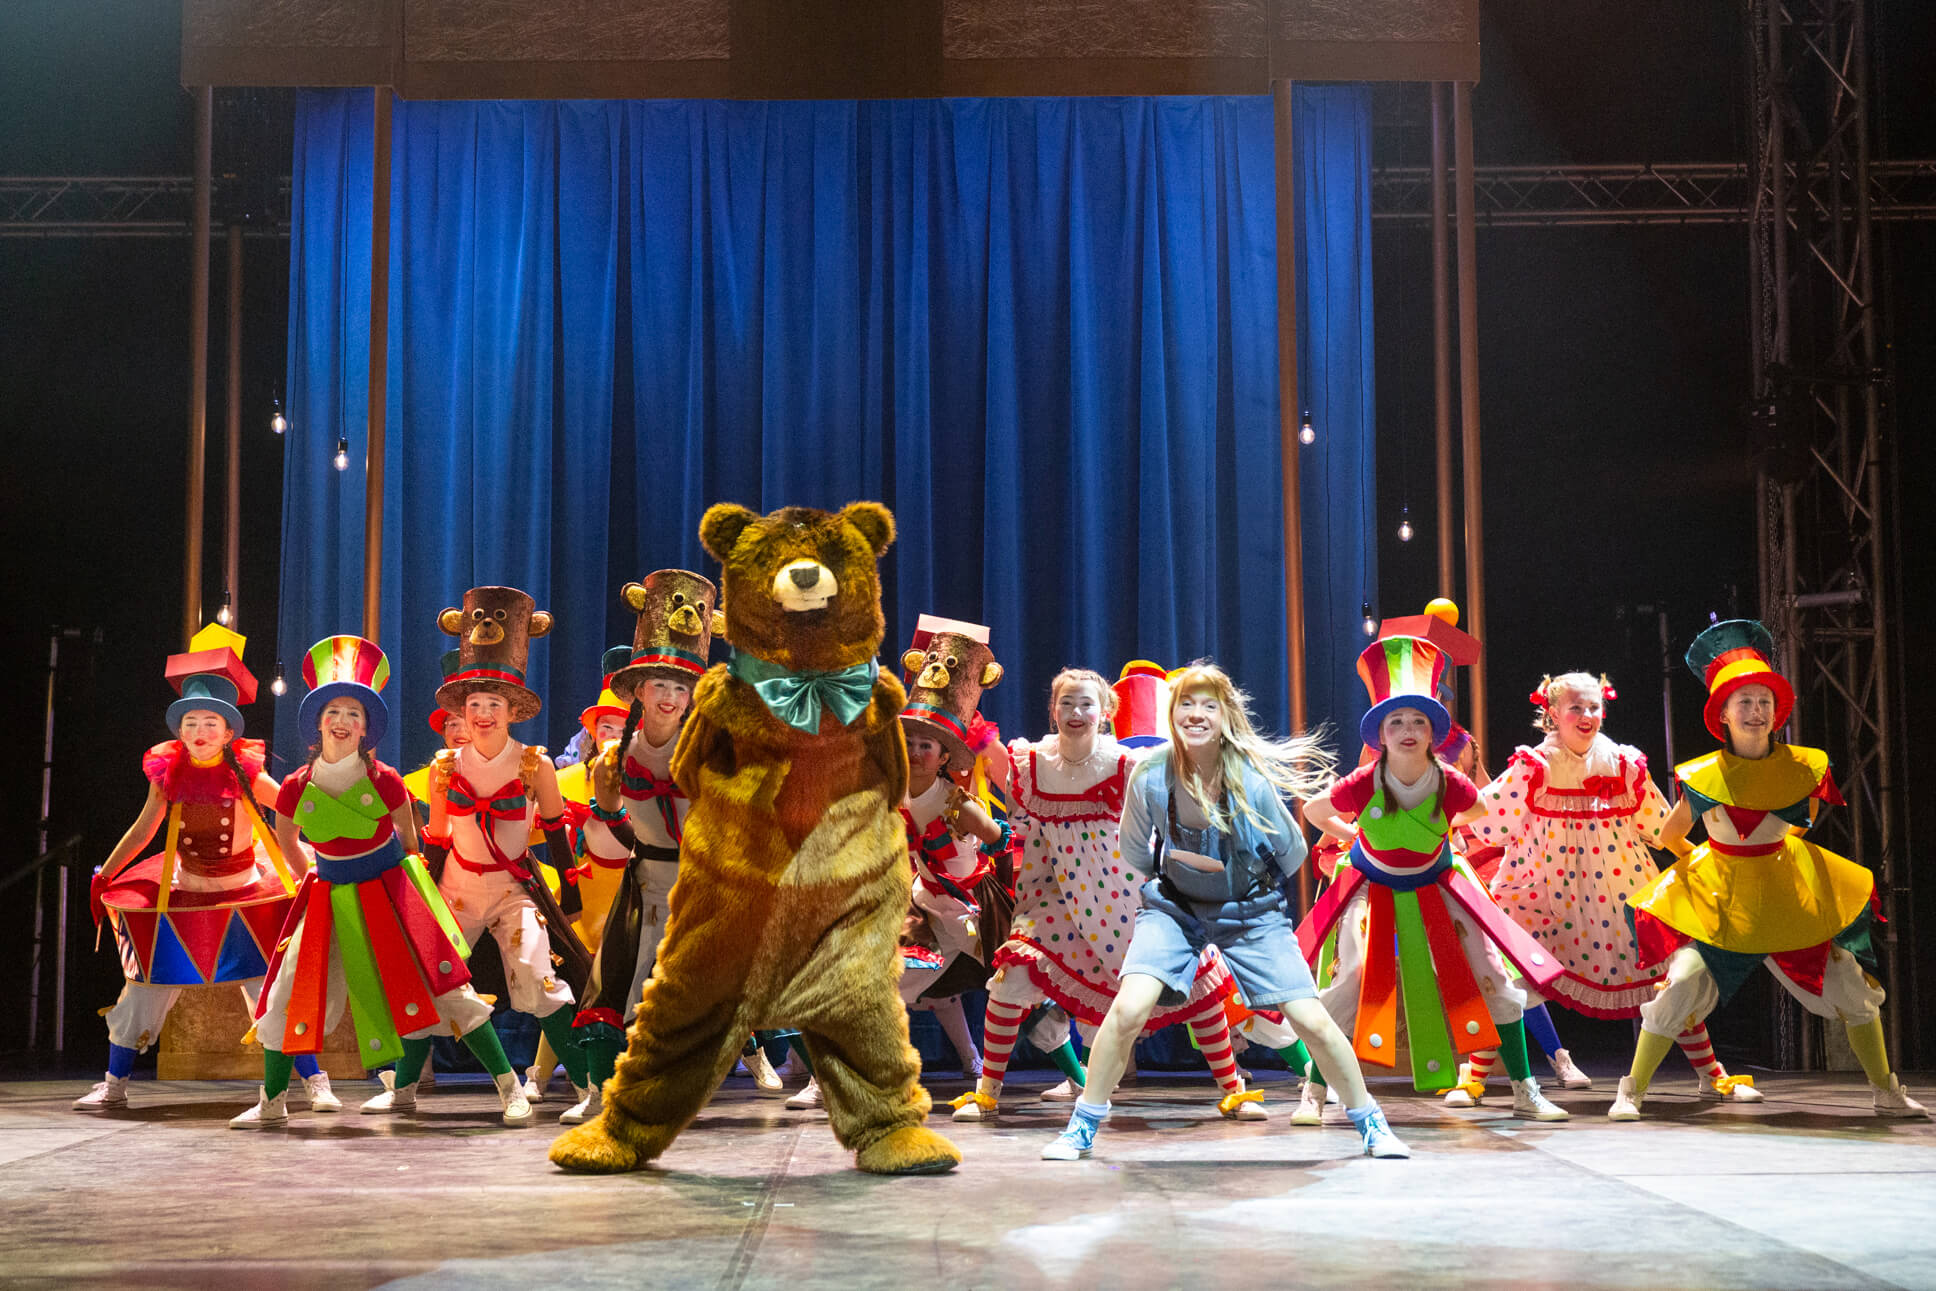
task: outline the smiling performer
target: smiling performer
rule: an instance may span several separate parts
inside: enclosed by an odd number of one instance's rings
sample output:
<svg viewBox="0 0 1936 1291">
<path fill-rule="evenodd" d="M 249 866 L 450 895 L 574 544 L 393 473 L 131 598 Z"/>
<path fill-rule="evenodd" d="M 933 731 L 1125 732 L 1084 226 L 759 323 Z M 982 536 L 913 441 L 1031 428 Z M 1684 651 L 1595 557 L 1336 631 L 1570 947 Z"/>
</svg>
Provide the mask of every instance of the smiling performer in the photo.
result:
<svg viewBox="0 0 1936 1291">
<path fill-rule="evenodd" d="M 1415 1088 L 1440 1091 L 1455 1085 L 1459 1057 L 1499 1048 L 1512 1081 L 1515 1115 L 1544 1121 L 1567 1119 L 1569 1113 L 1546 1100 L 1529 1069 L 1522 1018 L 1525 996 L 1504 971 L 1502 951 L 1536 987 L 1546 988 L 1561 971 L 1552 956 L 1497 908 L 1467 873 L 1455 867 L 1449 840 L 1452 818 L 1474 805 L 1478 794 L 1470 780 L 1434 757 L 1450 730 L 1450 715 L 1435 695 L 1448 657 L 1427 637 L 1395 634 L 1366 646 L 1357 667 L 1374 703 L 1360 722 L 1360 739 L 1379 754 L 1304 806 L 1305 820 L 1351 847 L 1349 858 L 1297 932 L 1305 955 L 1313 964 L 1329 931 L 1338 928 L 1336 974 L 1321 996 L 1339 1025 L 1352 1031 L 1358 1058 L 1385 1067 L 1393 1067 L 1398 1005 L 1403 998 Z"/>
<path fill-rule="evenodd" d="M 1133 759 L 1130 751 L 1100 733 L 1115 704 L 1116 694 L 1097 672 L 1066 668 L 1051 683 L 1050 713 L 1056 732 L 1036 744 L 1021 740 L 991 749 L 991 759 L 1009 795 L 1012 828 L 1024 843 L 1016 878 L 1016 908 L 1009 936 L 994 955 L 984 1027 L 983 1074 L 975 1089 L 951 1102 L 955 1121 L 994 1119 L 1006 1068 L 1023 1021 L 1037 1004 L 1050 1001 L 1089 1026 L 1100 1026 L 1118 989 L 1118 973 L 1129 945 L 1140 879 L 1123 865 L 1117 834 Z M 1227 1115 L 1256 1120 L 1263 1109 L 1253 1101 L 1229 1101 L 1242 1092 L 1223 1003 L 1235 987 L 1221 959 L 1205 956 L 1186 999 L 1154 1009 L 1147 1030 L 1185 1021 L 1216 1076 Z M 1087 1080 L 1059 1017 L 1050 1036 L 1041 1025 L 1030 1034 L 1079 1092 Z"/>
<path fill-rule="evenodd" d="M 1925 1107 L 1909 1096 L 1888 1064 L 1880 1013 L 1885 991 L 1862 965 L 1873 961 L 1871 931 L 1874 882 L 1869 869 L 1803 839 L 1821 804 L 1841 804 L 1825 752 L 1776 740 L 1793 706 L 1793 688 L 1772 666 L 1773 639 L 1763 624 L 1730 619 L 1702 631 L 1687 651 L 1686 663 L 1710 691 L 1704 710 L 1706 726 L 1725 747 L 1675 768 L 1684 794 L 1662 832 L 1662 845 L 1683 858 L 1632 897 L 1629 906 L 1642 955 L 1649 964 L 1664 964 L 1665 982 L 1639 1012 L 1642 1025 L 1630 1074 L 1622 1079 L 1608 1119 L 1637 1120 L 1653 1073 L 1675 1039 L 1731 997 L 1757 966 L 1766 966 L 1781 986 L 1813 1015 L 1842 1022 L 1871 1087 L 1878 1117 L 1926 1117 Z M 1698 812 L 1709 841 L 1691 849 L 1684 841 Z"/>
<path fill-rule="evenodd" d="M 1280 881 L 1294 875 L 1307 854 L 1303 834 L 1286 813 L 1282 797 L 1313 793 L 1328 779 L 1332 758 L 1314 736 L 1273 743 L 1255 734 L 1243 695 L 1219 667 L 1199 661 L 1170 679 L 1170 745 L 1152 754 L 1133 774 L 1119 829 L 1124 865 L 1145 879 L 1131 943 L 1120 970 L 1122 980 L 1093 1046 L 1087 1087 L 1075 1104 L 1068 1126 L 1040 1155 L 1051 1161 L 1088 1157 L 1134 1041 L 1159 1003 L 1183 1001 L 1194 987 L 1203 950 L 1215 944 L 1250 1006 L 1278 1010 L 1341 1088 L 1351 1119 L 1362 1135 L 1366 1155 L 1409 1157 L 1367 1090 L 1347 1039 L 1319 1001 L 1313 977 L 1298 951 Z M 1219 1110 L 1262 1097 L 1239 1090 Z"/>
<path fill-rule="evenodd" d="M 671 758 L 690 707 L 694 684 L 704 675 L 711 646 L 718 589 L 709 579 L 687 570 L 663 569 L 622 587 L 621 599 L 637 615 L 634 642 L 605 652 L 611 694 L 623 704 L 620 729 L 598 745 L 599 752 L 588 764 L 596 789 L 587 829 L 608 835 L 599 850 L 623 843 L 628 859 L 600 930 L 593 979 L 574 1025 L 588 1057 L 589 1093 L 559 1118 L 572 1125 L 597 1117 L 602 1108 L 602 1087 L 612 1074 L 665 931 L 689 801 L 671 778 Z"/>
<path fill-rule="evenodd" d="M 108 1013 L 109 1059 L 105 1079 L 73 1104 L 75 1110 L 92 1111 L 126 1107 L 126 1086 L 136 1055 L 155 1041 L 183 986 L 234 982 L 252 1009 L 295 884 L 254 803 L 274 804 L 278 784 L 263 772 L 266 751 L 261 741 L 239 739 L 245 725 L 237 704 L 253 702 L 257 682 L 241 661 L 246 639 L 218 625 L 209 625 L 194 636 L 188 652 L 169 657 L 165 673 L 180 695 L 167 709 L 167 724 L 179 737 L 154 746 L 143 757 L 142 769 L 151 784 L 143 808 L 93 878 L 90 903 L 97 922 L 111 921 L 127 981 Z M 340 1109 L 312 1058 L 303 1072 L 316 1110 Z M 163 851 L 134 862 L 166 818 L 167 832 Z"/>
<path fill-rule="evenodd" d="M 421 1067 L 434 1033 L 459 1035 L 494 1077 L 508 1124 L 523 1124 L 532 1115 L 490 1022 L 491 1008 L 472 990 L 464 960 L 469 948 L 418 854 L 414 806 L 399 774 L 367 752 L 386 730 L 388 711 L 379 692 L 390 678 L 387 657 L 374 643 L 356 636 L 334 636 L 316 643 L 303 659 L 302 676 L 311 689 L 299 708 L 298 729 L 318 734 L 305 766 L 284 780 L 277 802 L 277 835 L 286 856 L 302 855 L 299 833 L 315 848 L 315 869 L 305 876 L 255 1014 L 255 1034 L 265 1047 L 264 1078 L 257 1105 L 230 1121 L 231 1128 L 252 1129 L 287 1124 L 285 1097 L 293 1056 L 318 1053 L 348 1005 L 354 1023 L 359 1057 L 366 1066 L 398 1060 Z"/>
<path fill-rule="evenodd" d="M 546 886 L 528 849 L 533 814 L 545 835 L 550 856 L 570 855 L 555 768 L 541 749 L 510 738 L 508 725 L 537 716 L 542 701 L 523 684 L 530 638 L 549 633 L 553 620 L 526 593 L 509 587 L 481 587 L 466 592 L 462 609 L 450 608 L 438 615 L 439 628 L 459 638 L 460 659 L 436 694 L 443 710 L 464 714 L 471 742 L 437 754 L 430 779 L 430 823 L 423 836 L 432 872 L 463 937 L 472 943 L 487 929 L 497 943 L 513 1008 L 535 1015 L 581 1099 L 588 1095 L 583 1054 L 572 1032 L 573 979 L 583 982 L 591 960 Z M 363 1104 L 366 1113 L 413 1110 L 425 1050 L 407 1049 L 397 1068 L 394 1087 Z"/>
</svg>

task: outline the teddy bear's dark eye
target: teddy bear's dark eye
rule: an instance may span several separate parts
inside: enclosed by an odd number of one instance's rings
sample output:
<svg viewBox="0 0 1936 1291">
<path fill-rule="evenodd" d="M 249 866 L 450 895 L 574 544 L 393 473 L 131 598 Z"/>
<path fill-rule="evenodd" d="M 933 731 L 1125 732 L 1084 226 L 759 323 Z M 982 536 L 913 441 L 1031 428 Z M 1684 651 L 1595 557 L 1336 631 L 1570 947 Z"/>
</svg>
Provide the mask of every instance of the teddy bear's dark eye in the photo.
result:
<svg viewBox="0 0 1936 1291">
<path fill-rule="evenodd" d="M 485 612 L 482 608 L 477 608 L 472 611 L 472 618 L 480 621 L 484 618 Z"/>
<path fill-rule="evenodd" d="M 671 598 L 671 603 L 675 606 L 679 606 L 684 604 L 686 599 L 683 594 L 675 592 Z"/>
<path fill-rule="evenodd" d="M 955 656 L 949 655 L 944 662 L 946 667 L 953 668 L 958 666 L 958 661 Z"/>
<path fill-rule="evenodd" d="M 493 610 L 493 616 L 497 621 L 501 622 L 505 621 L 507 617 L 506 612 L 502 609 Z"/>
</svg>

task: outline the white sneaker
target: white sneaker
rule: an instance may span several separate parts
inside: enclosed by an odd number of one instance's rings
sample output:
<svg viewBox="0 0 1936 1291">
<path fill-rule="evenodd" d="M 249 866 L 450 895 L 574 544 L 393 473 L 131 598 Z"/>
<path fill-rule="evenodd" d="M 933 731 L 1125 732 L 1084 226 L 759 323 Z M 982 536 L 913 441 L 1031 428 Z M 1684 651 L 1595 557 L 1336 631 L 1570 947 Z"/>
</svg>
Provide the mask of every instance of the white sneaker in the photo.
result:
<svg viewBox="0 0 1936 1291">
<path fill-rule="evenodd" d="M 786 1099 L 784 1106 L 792 1110 L 815 1110 L 822 1107 L 821 1091 L 816 1078 L 810 1078 L 807 1085 L 797 1093 Z"/>
<path fill-rule="evenodd" d="M 522 1091 L 524 1098 L 531 1103 L 539 1103 L 543 1101 L 545 1087 L 549 1080 L 550 1073 L 540 1074 L 539 1068 L 535 1065 L 526 1070 Z"/>
<path fill-rule="evenodd" d="M 602 1111 L 602 1083 L 595 1082 L 587 1090 L 581 1091 L 583 1095 L 580 1101 L 560 1115 L 559 1120 L 561 1124 L 574 1125 L 598 1118 Z"/>
<path fill-rule="evenodd" d="M 780 1097 L 785 1095 L 786 1085 L 772 1066 L 763 1049 L 756 1048 L 754 1054 L 742 1061 L 742 1065 L 752 1077 L 758 1094 L 764 1097 Z"/>
<path fill-rule="evenodd" d="M 976 1089 L 951 1100 L 952 1119 L 957 1122 L 969 1122 L 992 1121 L 998 1117 L 998 1101 L 1002 1083 L 983 1077 L 978 1081 Z"/>
<path fill-rule="evenodd" d="M 1547 1058 L 1555 1076 L 1565 1089 L 1586 1089 L 1592 1086 L 1592 1079 L 1577 1067 L 1566 1049 L 1562 1048 L 1555 1051 Z"/>
<path fill-rule="evenodd" d="M 1703 1074 L 1698 1077 L 1698 1093 L 1701 1100 L 1746 1103 L 1759 1103 L 1765 1101 L 1765 1095 L 1753 1086 L 1753 1076 L 1731 1077 L 1723 1076 L 1719 1082 L 1713 1081 Z"/>
<path fill-rule="evenodd" d="M 1065 1078 L 1062 1082 L 1043 1091 L 1040 1096 L 1044 1101 L 1075 1102 L 1081 1095 L 1084 1088 Z"/>
<path fill-rule="evenodd" d="M 1909 1096 L 1896 1075 L 1890 1074 L 1888 1087 L 1873 1086 L 1873 1107 L 1876 1115 L 1889 1118 L 1921 1118 L 1930 1116 L 1924 1106 Z"/>
<path fill-rule="evenodd" d="M 343 1102 L 333 1092 L 327 1072 L 319 1070 L 316 1074 L 303 1080 L 302 1084 L 307 1094 L 310 1110 L 317 1113 L 331 1113 L 340 1112 L 343 1108 Z"/>
<path fill-rule="evenodd" d="M 1222 1097 L 1218 1104 L 1219 1113 L 1226 1118 L 1242 1121 L 1266 1121 L 1270 1115 L 1262 1102 L 1261 1091 L 1242 1091 Z"/>
<path fill-rule="evenodd" d="M 1325 1101 L 1319 1092 L 1321 1087 L 1314 1082 L 1307 1079 L 1303 1085 L 1298 1103 L 1290 1118 L 1290 1123 L 1295 1126 L 1322 1126 Z"/>
<path fill-rule="evenodd" d="M 792 1082 L 807 1074 L 803 1066 L 799 1063 L 797 1055 L 789 1046 L 782 1062 L 775 1070 L 776 1075 L 784 1082 Z"/>
<path fill-rule="evenodd" d="M 383 1091 L 360 1105 L 359 1112 L 363 1114 L 406 1113 L 415 1111 L 417 1104 L 418 1082 L 400 1086 L 395 1084 L 393 1071 L 379 1072 L 379 1078 L 385 1087 Z"/>
<path fill-rule="evenodd" d="M 1474 1081 L 1469 1063 L 1461 1063 L 1458 1070 L 1458 1083 L 1443 1096 L 1443 1106 L 1455 1108 L 1472 1108 L 1480 1105 L 1484 1096 L 1484 1081 Z"/>
<path fill-rule="evenodd" d="M 230 1120 L 229 1127 L 235 1129 L 277 1128 L 286 1125 L 288 1121 L 287 1103 L 288 1089 L 271 1099 L 266 1093 L 266 1088 L 259 1087 L 258 1103 Z"/>
<path fill-rule="evenodd" d="M 1640 1120 L 1645 1093 L 1636 1090 L 1632 1076 L 1621 1077 L 1615 1098 L 1607 1114 L 1609 1121 L 1625 1122 Z"/>
<path fill-rule="evenodd" d="M 503 1123 L 509 1126 L 520 1126 L 528 1124 L 534 1119 L 534 1113 L 524 1087 L 515 1071 L 510 1071 L 494 1077 L 494 1082 L 501 1101 Z"/>
<path fill-rule="evenodd" d="M 128 1078 L 106 1074 L 104 1080 L 94 1085 L 90 1092 L 76 1099 L 72 1105 L 73 1110 L 86 1111 L 121 1109 L 128 1106 L 126 1092 Z"/>
<path fill-rule="evenodd" d="M 1513 1096 L 1513 1116 L 1543 1122 L 1556 1122 L 1570 1119 L 1570 1113 L 1547 1099 L 1541 1090 L 1537 1079 L 1530 1076 L 1522 1080 L 1511 1081 Z"/>
</svg>

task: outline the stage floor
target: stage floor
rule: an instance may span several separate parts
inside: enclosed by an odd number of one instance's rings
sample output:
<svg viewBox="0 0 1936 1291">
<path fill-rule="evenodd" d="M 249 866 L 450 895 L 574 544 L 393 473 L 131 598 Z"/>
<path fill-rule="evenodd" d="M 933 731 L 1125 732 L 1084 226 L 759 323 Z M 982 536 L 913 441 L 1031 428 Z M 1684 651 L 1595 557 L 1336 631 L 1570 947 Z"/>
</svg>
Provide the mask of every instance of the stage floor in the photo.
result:
<svg viewBox="0 0 1936 1291">
<path fill-rule="evenodd" d="M 1207 1077 L 1148 1077 L 1123 1093 L 1094 1161 L 1044 1164 L 1036 1153 L 1066 1120 L 1066 1106 L 1038 1100 L 1042 1079 L 1011 1088 L 1012 1109 L 998 1123 L 951 1127 L 966 1161 L 944 1178 L 882 1179 L 857 1173 L 818 1113 L 791 1113 L 734 1079 L 655 1170 L 614 1179 L 563 1176 L 544 1160 L 560 1102 L 541 1104 L 538 1128 L 504 1129 L 488 1085 L 446 1077 L 413 1120 L 358 1116 L 352 1109 L 376 1084 L 344 1081 L 345 1114 L 294 1113 L 290 1130 L 242 1134 L 224 1125 L 254 1094 L 239 1083 L 135 1083 L 130 1111 L 92 1116 L 67 1109 L 84 1084 L 0 1083 L 0 1283 L 10 1287 L 591 1287 L 1230 1287 L 1273 1284 L 1422 1288 L 1475 1284 L 1496 1288 L 1921 1287 L 1936 1285 L 1936 1125 L 1873 1120 L 1860 1077 L 1763 1076 L 1761 1106 L 1699 1104 L 1684 1071 L 1659 1083 L 1643 1123 L 1616 1126 L 1602 1119 L 1614 1081 L 1555 1096 L 1577 1119 L 1554 1127 L 1514 1121 L 1503 1107 L 1452 1112 L 1392 1081 L 1375 1083 L 1414 1160 L 1370 1161 L 1338 1110 L 1322 1130 L 1289 1127 L 1288 1084 L 1267 1081 L 1276 1117 L 1264 1126 L 1219 1121 Z M 936 1080 L 936 1098 L 959 1091 L 960 1080 Z M 1910 1082 L 1927 1102 L 1936 1085 Z"/>
</svg>

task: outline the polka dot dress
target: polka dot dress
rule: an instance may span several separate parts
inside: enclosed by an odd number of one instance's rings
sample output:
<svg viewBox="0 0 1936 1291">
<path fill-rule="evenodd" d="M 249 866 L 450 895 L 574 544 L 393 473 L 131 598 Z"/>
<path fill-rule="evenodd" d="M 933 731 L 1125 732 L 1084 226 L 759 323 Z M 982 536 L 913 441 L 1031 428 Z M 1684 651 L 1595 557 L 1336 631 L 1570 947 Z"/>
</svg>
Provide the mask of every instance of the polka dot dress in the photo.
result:
<svg viewBox="0 0 1936 1291">
<path fill-rule="evenodd" d="M 1131 760 L 1119 753 L 1114 773 L 1081 794 L 1054 794 L 1041 789 L 1035 748 L 1020 740 L 1009 747 L 1013 763 L 1011 819 L 1023 844 L 1016 875 L 1016 907 L 1009 937 L 993 959 L 996 970 L 1026 969 L 1047 997 L 1084 1022 L 1100 1023 L 1114 995 L 1140 903 L 1141 877 L 1122 862 L 1117 831 Z M 1206 999 L 1220 999 L 1235 985 L 1219 956 L 1207 956 L 1188 1002 L 1153 1015 L 1150 1030 L 1202 1011 Z"/>
<path fill-rule="evenodd" d="M 1574 756 L 1553 736 L 1537 749 L 1519 748 L 1503 774 L 1480 793 L 1485 815 L 1470 827 L 1474 842 L 1506 848 L 1490 887 L 1496 903 L 1556 957 L 1566 971 L 1550 990 L 1563 1004 L 1594 1017 L 1631 1017 L 1653 994 L 1657 977 L 1644 969 L 1625 914 L 1628 900 L 1655 877 L 1656 867 L 1646 845 L 1657 842 L 1671 809 L 1648 775 L 1644 754 L 1600 734 L 1584 759 Z"/>
</svg>

